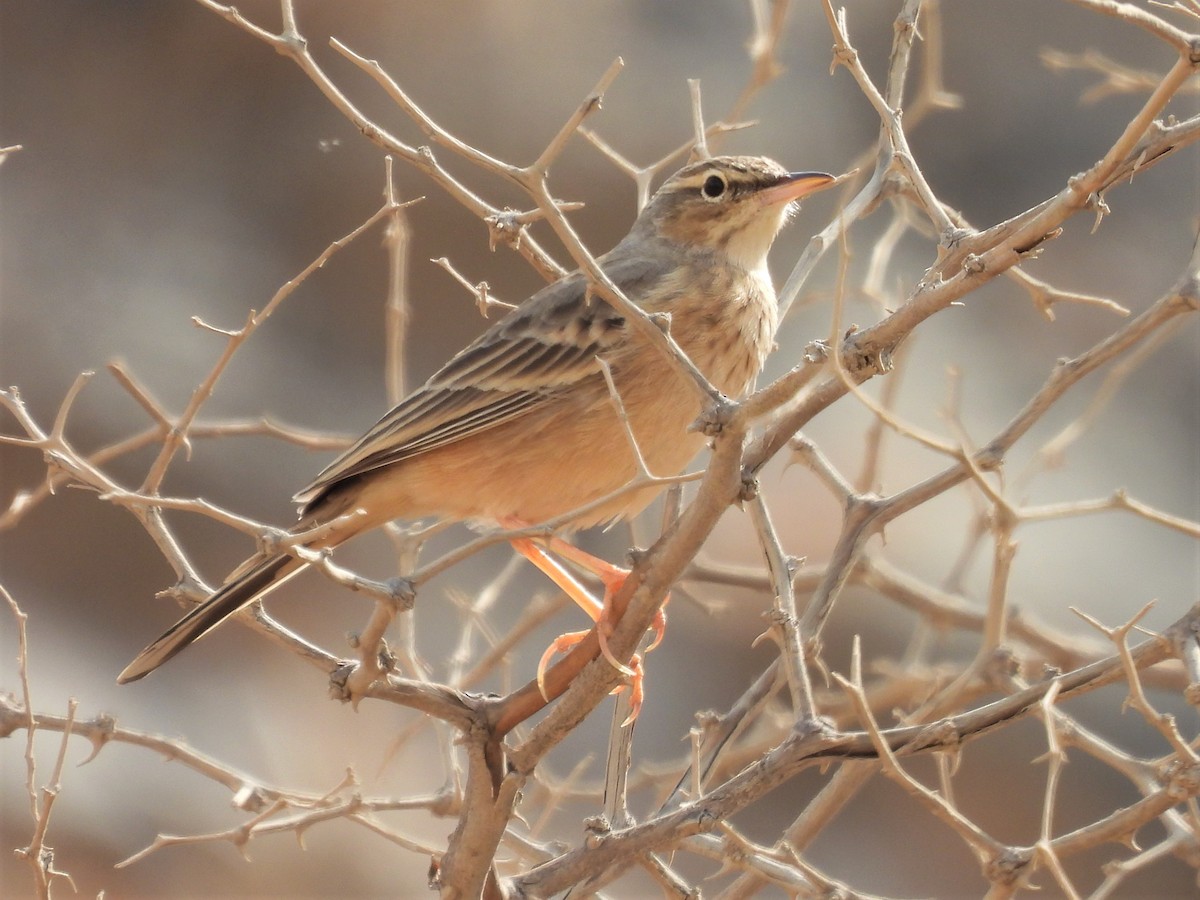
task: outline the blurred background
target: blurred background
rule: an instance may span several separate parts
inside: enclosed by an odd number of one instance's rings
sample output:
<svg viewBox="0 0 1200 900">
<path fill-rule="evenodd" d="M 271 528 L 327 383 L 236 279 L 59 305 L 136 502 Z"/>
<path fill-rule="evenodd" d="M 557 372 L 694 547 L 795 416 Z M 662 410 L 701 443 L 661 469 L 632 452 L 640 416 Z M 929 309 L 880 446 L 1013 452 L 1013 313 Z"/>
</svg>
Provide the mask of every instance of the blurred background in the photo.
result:
<svg viewBox="0 0 1200 900">
<path fill-rule="evenodd" d="M 381 204 L 384 161 L 292 63 L 194 2 L 5 1 L 0 7 L 0 144 L 25 146 L 0 168 L 0 385 L 14 385 L 45 428 L 80 370 L 98 370 L 75 404 L 67 434 L 85 452 L 147 427 L 146 415 L 103 368 L 117 358 L 170 410 L 180 412 L 224 345 L 189 319 L 235 329 L 326 247 Z M 392 758 L 388 742 L 415 714 L 374 703 L 358 711 L 325 701 L 324 677 L 243 629 L 229 626 L 142 683 L 118 689 L 115 674 L 179 612 L 155 595 L 175 578 L 133 517 L 80 490 L 64 489 L 0 537 L 0 581 L 28 613 L 34 707 L 57 714 L 76 696 L 83 719 L 108 711 L 124 726 L 169 735 L 267 782 L 322 793 L 354 766 L 368 795 L 432 792 L 444 779 L 437 745 L 426 739 Z M 330 35 L 380 64 L 447 130 L 495 157 L 518 163 L 532 161 L 617 55 L 626 66 L 590 125 L 630 160 L 648 164 L 691 138 L 688 78 L 700 78 L 708 120 L 725 115 L 749 79 L 752 18 L 747 2 L 358 2 L 297 4 L 300 26 L 316 56 L 360 108 L 415 144 L 423 141 L 370 80 L 327 46 Z M 1139 94 L 1080 104 L 1096 75 L 1047 72 L 1040 50 L 1099 51 L 1127 66 L 1165 73 L 1173 55 L 1146 34 L 1063 2 L 960 0 L 943 5 L 945 80 L 964 108 L 935 113 L 910 135 L 918 161 L 938 195 L 982 228 L 1037 204 L 1102 155 L 1145 98 Z M 86 742 L 74 741 L 49 841 L 84 896 L 423 896 L 426 861 L 341 822 L 307 832 L 305 853 L 283 835 L 253 841 L 248 865 L 228 843 L 166 849 L 122 871 L 110 868 L 163 833 L 228 829 L 244 820 L 218 786 L 132 747 L 110 746 L 83 770 Z M 268 416 L 299 426 L 354 436 L 385 411 L 382 331 L 387 258 L 376 230 L 309 279 L 239 353 L 205 407 L 204 420 Z M 962 368 L 961 418 L 973 440 L 988 441 L 1042 382 L 1057 358 L 1081 353 L 1120 324 L 1096 307 L 1060 307 L 1048 323 L 1015 285 L 1001 279 L 923 326 L 909 348 L 898 408 L 911 421 L 942 432 L 948 365 Z M 1058 628 L 1086 633 L 1071 605 L 1114 624 L 1156 598 L 1148 626 L 1164 627 L 1196 599 L 1200 567 L 1194 542 L 1131 516 L 1113 513 L 1022 527 L 1010 594 L 1021 609 Z M 1040 503 L 1106 497 L 1116 488 L 1175 516 L 1200 517 L 1198 346 L 1193 322 L 1140 368 L 1060 470 L 1034 481 L 1020 500 Z M 1195 236 L 1200 158 L 1193 147 L 1109 194 L 1113 214 L 1097 231 L 1081 216 L 1027 270 L 1061 288 L 1105 295 L 1139 313 L 1179 278 Z M 652 655 L 634 762 L 679 760 L 695 709 L 724 709 L 771 657 L 766 645 L 751 649 L 771 597 L 711 589 L 712 613 L 680 596 L 664 646 Z M 748 109 L 758 126 L 727 137 L 719 150 L 771 155 L 790 167 L 843 172 L 872 144 L 878 119 L 844 70 L 829 77 L 831 36 L 817 3 L 795 3 L 779 58 L 787 70 Z M 417 172 L 396 166 L 402 196 L 426 198 L 411 208 L 409 384 L 417 383 L 484 326 L 470 295 L 428 259 L 445 256 L 468 278 L 517 303 L 542 283 L 515 253 L 489 250 L 486 229 Z M 860 890 L 895 895 L 979 896 L 985 884 L 963 846 L 893 790 L 877 781 L 811 848 L 811 861 Z M 288 498 L 332 457 L 262 437 L 199 441 L 173 465 L 164 493 L 202 497 L 251 517 L 286 526 L 295 514 Z M 970 745 L 958 799 L 1001 839 L 1031 844 L 1041 810 L 1043 733 L 1034 722 Z M 637 212 L 633 183 L 579 138 L 553 167 L 555 195 L 588 204 L 571 219 L 595 253 L 619 240 Z M 839 508 L 807 472 L 778 463 L 762 481 L 789 552 L 821 563 L 837 536 Z M 964 495 L 931 503 L 889 529 L 886 556 L 937 585 L 946 577 L 974 508 Z M 439 677 L 457 634 L 452 596 L 471 596 L 502 568 L 509 552 L 496 548 L 456 568 L 423 591 L 416 611 L 418 649 Z M 369 613 L 366 602 L 310 577 L 276 594 L 271 607 L 285 622 L 338 653 Z M 912 620 L 850 591 L 825 638 L 829 659 L 841 666 L 856 632 L 877 656 L 903 653 Z M 836 260 L 830 253 L 782 330 L 770 374 L 794 366 L 806 341 L 827 336 Z M 169 516 L 189 556 L 212 582 L 254 549 L 245 537 L 193 516 Z M 1060 815 L 1082 824 L 1136 795 L 1104 769 L 1072 756 Z M 0 846 L 29 843 L 23 733 L 0 743 Z M 806 432 L 846 474 L 856 475 L 869 416 L 847 401 Z M 884 76 L 897 2 L 859 0 L 849 8 L 849 32 L 872 76 Z M 813 198 L 775 247 L 772 271 L 781 284 L 809 237 L 836 213 L 834 192 Z M 821 782 L 814 773 L 746 813 L 746 833 L 769 841 Z M 44 476 L 41 454 L 0 444 L 0 509 Z M 882 487 L 891 492 L 943 468 L 946 461 L 892 439 Z M 706 549 L 708 558 L 757 566 L 757 548 L 744 516 L 731 511 Z M 561 775 L 591 752 L 598 781 L 608 723 L 603 709 L 546 764 Z M 1077 390 L 1013 452 L 1010 474 L 1083 408 L 1099 380 Z M 928 243 L 906 238 L 886 279 L 895 306 L 934 258 Z M 1129 886 L 1129 896 L 1192 896 L 1192 872 L 1169 859 Z M 379 578 L 394 572 L 389 543 L 372 535 L 337 557 Z M 526 206 L 516 193 L 439 150 L 439 158 L 492 202 Z M 526 572 L 502 596 L 494 621 L 501 631 L 546 583 Z M 418 813 L 391 823 L 438 848 L 453 825 Z M 582 624 L 568 611 L 532 640 L 513 677 L 528 679 L 545 639 Z M 1081 719 L 1109 724 L 1120 704 L 1117 693 L 1073 704 Z M 850 234 L 856 272 L 888 217 L 878 214 Z M 14 626 L 2 613 L 3 690 L 17 691 Z M 0 887 L 7 897 L 28 892 L 28 872 L 0 853 Z M 130 487 L 140 482 L 153 453 L 120 459 L 110 471 Z M 982 606 L 991 559 L 985 547 L 963 588 Z M 882 311 L 852 289 L 844 321 L 869 325 Z M 278 4 L 245 0 L 237 5 L 251 20 L 277 30 Z M 1133 721 L 1120 740 L 1134 754 L 1163 749 Z M 587 543 L 618 560 L 630 537 L 621 529 Z M 58 739 L 40 735 L 40 774 L 48 773 Z M 1083 888 L 1100 876 L 1072 860 Z M 970 636 L 946 647 L 969 659 Z M 1195 115 L 1195 94 L 1173 111 Z M 563 834 L 578 835 L 578 809 Z"/>
</svg>

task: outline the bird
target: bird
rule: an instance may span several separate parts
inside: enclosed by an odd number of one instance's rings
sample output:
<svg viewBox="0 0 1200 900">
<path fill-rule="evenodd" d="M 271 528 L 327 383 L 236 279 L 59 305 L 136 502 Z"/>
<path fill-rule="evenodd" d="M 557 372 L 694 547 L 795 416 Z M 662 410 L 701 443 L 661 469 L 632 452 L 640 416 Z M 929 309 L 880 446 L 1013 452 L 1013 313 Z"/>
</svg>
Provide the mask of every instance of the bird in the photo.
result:
<svg viewBox="0 0 1200 900">
<path fill-rule="evenodd" d="M 395 519 L 434 519 L 513 528 L 569 518 L 548 542 L 518 537 L 512 545 L 568 592 L 598 624 L 607 616 L 607 601 L 627 573 L 572 546 L 560 535 L 634 516 L 655 499 L 660 484 L 623 490 L 638 473 L 637 454 L 653 475 L 680 474 L 704 447 L 705 437 L 688 428 L 701 412 L 701 400 L 686 374 L 629 322 L 627 315 L 598 295 L 583 272 L 575 270 L 543 288 L 490 327 L 387 413 L 294 497 L 301 511 L 292 535 L 314 533 L 307 547 L 326 550 Z M 729 397 L 740 397 L 752 386 L 772 348 L 778 321 L 777 299 L 767 267 L 768 250 L 801 198 L 835 183 L 834 175 L 811 171 L 792 172 L 764 156 L 720 156 L 694 161 L 667 178 L 639 213 L 628 234 L 596 263 L 625 296 L 647 314 L 667 314 L 671 338 L 714 387 Z M 263 549 L 232 572 L 223 585 L 139 653 L 117 678 L 120 684 L 141 679 L 227 619 L 310 565 L 292 553 Z M 607 592 L 598 604 L 556 558 L 563 557 L 599 575 Z M 570 643 L 569 634 L 546 653 Z"/>
</svg>

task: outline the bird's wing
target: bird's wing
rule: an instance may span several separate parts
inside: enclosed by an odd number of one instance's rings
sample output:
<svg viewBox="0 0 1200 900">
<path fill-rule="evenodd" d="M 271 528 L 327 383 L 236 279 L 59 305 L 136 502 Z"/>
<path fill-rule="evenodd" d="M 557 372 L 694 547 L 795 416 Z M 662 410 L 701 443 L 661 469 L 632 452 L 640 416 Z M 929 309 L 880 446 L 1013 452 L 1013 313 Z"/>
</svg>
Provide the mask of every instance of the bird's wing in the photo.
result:
<svg viewBox="0 0 1200 900">
<path fill-rule="evenodd" d="M 588 295 L 586 278 L 576 273 L 547 286 L 463 349 L 419 388 L 393 408 L 294 498 L 309 509 L 335 484 L 482 432 L 523 414 L 586 379 L 601 377 L 594 359 L 622 338 L 625 328 L 624 318 L 600 298 Z M 614 259 L 614 253 L 601 260 L 605 273 L 628 295 L 635 295 L 665 275 L 668 267 L 643 257 Z"/>
</svg>

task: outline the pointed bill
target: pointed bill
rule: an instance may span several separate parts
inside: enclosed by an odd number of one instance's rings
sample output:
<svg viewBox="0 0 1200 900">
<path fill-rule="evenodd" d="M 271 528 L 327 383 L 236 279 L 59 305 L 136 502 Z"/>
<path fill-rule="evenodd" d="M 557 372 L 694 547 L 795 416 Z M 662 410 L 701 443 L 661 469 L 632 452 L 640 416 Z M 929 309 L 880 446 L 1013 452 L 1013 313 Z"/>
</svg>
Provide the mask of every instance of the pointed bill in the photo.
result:
<svg viewBox="0 0 1200 900">
<path fill-rule="evenodd" d="M 760 201 L 768 205 L 793 202 L 832 185 L 836 180 L 835 176 L 822 172 L 794 172 L 788 174 L 776 184 L 759 192 Z"/>
</svg>

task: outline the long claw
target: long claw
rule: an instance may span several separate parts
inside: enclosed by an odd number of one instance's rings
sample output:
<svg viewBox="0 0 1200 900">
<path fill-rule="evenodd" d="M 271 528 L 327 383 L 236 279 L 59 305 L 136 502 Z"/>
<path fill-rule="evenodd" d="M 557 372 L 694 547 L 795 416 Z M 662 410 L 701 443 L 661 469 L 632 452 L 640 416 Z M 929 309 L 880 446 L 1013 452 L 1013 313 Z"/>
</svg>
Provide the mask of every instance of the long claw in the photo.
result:
<svg viewBox="0 0 1200 900">
<path fill-rule="evenodd" d="M 644 696 L 644 672 L 640 655 L 636 655 L 630 660 L 633 672 L 628 685 L 631 692 L 630 701 L 630 713 L 623 722 L 621 727 L 626 727 L 632 724 L 637 718 L 642 707 Z M 617 690 L 623 689 L 625 685 L 621 685 Z"/>
<path fill-rule="evenodd" d="M 608 640 L 615 625 L 611 600 L 624 584 L 629 574 L 628 570 L 614 566 L 587 553 L 560 539 L 551 537 L 544 547 L 527 538 L 515 538 L 511 542 L 515 549 L 538 567 L 572 598 L 594 620 L 601 656 L 628 680 L 626 684 L 618 686 L 613 693 L 629 688 L 631 712 L 623 724 L 628 725 L 638 717 L 644 698 L 644 672 L 641 655 L 635 655 L 627 665 L 618 660 L 609 647 Z M 548 646 L 538 663 L 536 681 L 539 691 L 546 702 L 550 700 L 547 693 L 545 677 L 550 661 L 555 654 L 567 652 L 584 638 L 586 631 L 562 634 Z M 569 559 L 599 577 L 604 587 L 603 601 L 598 603 L 548 550 Z M 665 632 L 666 614 L 660 607 L 651 626 L 654 636 L 646 652 L 654 649 L 662 642 Z M 501 524 L 511 527 L 518 527 L 522 524 L 515 520 L 505 520 Z M 669 597 L 662 602 L 664 607 Z"/>
<path fill-rule="evenodd" d="M 597 632 L 603 654 L 610 663 L 628 679 L 627 684 L 618 685 L 611 693 L 616 694 L 628 687 L 631 692 L 629 717 L 622 723 L 622 727 L 629 725 L 637 718 L 643 704 L 644 696 L 644 671 L 641 656 L 635 653 L 628 666 L 617 661 L 608 650 L 604 636 L 605 628 L 598 623 Z M 555 654 L 567 652 L 587 636 L 587 630 L 562 634 L 551 642 L 541 657 L 537 668 L 536 681 L 543 700 L 550 702 L 545 683 L 545 673 L 550 660 Z"/>
<path fill-rule="evenodd" d="M 669 596 L 663 600 L 663 605 L 657 612 L 651 626 L 654 636 L 653 640 L 645 650 L 647 654 L 653 650 L 661 644 L 665 635 L 665 631 L 667 619 L 665 611 L 665 605 L 669 598 Z"/>
<path fill-rule="evenodd" d="M 552 641 L 543 654 L 539 661 L 536 674 L 536 681 L 542 697 L 548 704 L 550 700 L 545 685 L 545 673 L 551 658 L 557 653 L 564 653 L 583 640 L 588 631 L 579 631 L 562 634 Z"/>
<path fill-rule="evenodd" d="M 611 632 L 611 625 L 606 614 L 609 608 L 606 603 L 601 617 L 596 623 L 596 631 L 602 656 L 618 671 L 627 677 L 634 678 L 635 670 L 620 662 L 612 653 L 608 646 L 607 634 Z"/>
<path fill-rule="evenodd" d="M 660 645 L 664 639 L 667 620 L 665 608 L 670 599 L 669 593 L 663 600 L 662 604 L 656 613 L 649 630 L 653 631 L 655 637 L 644 652 L 648 653 Z M 628 573 L 624 573 L 620 578 L 604 579 L 605 591 L 599 623 L 609 623 L 611 614 L 611 598 L 623 585 Z"/>
</svg>

